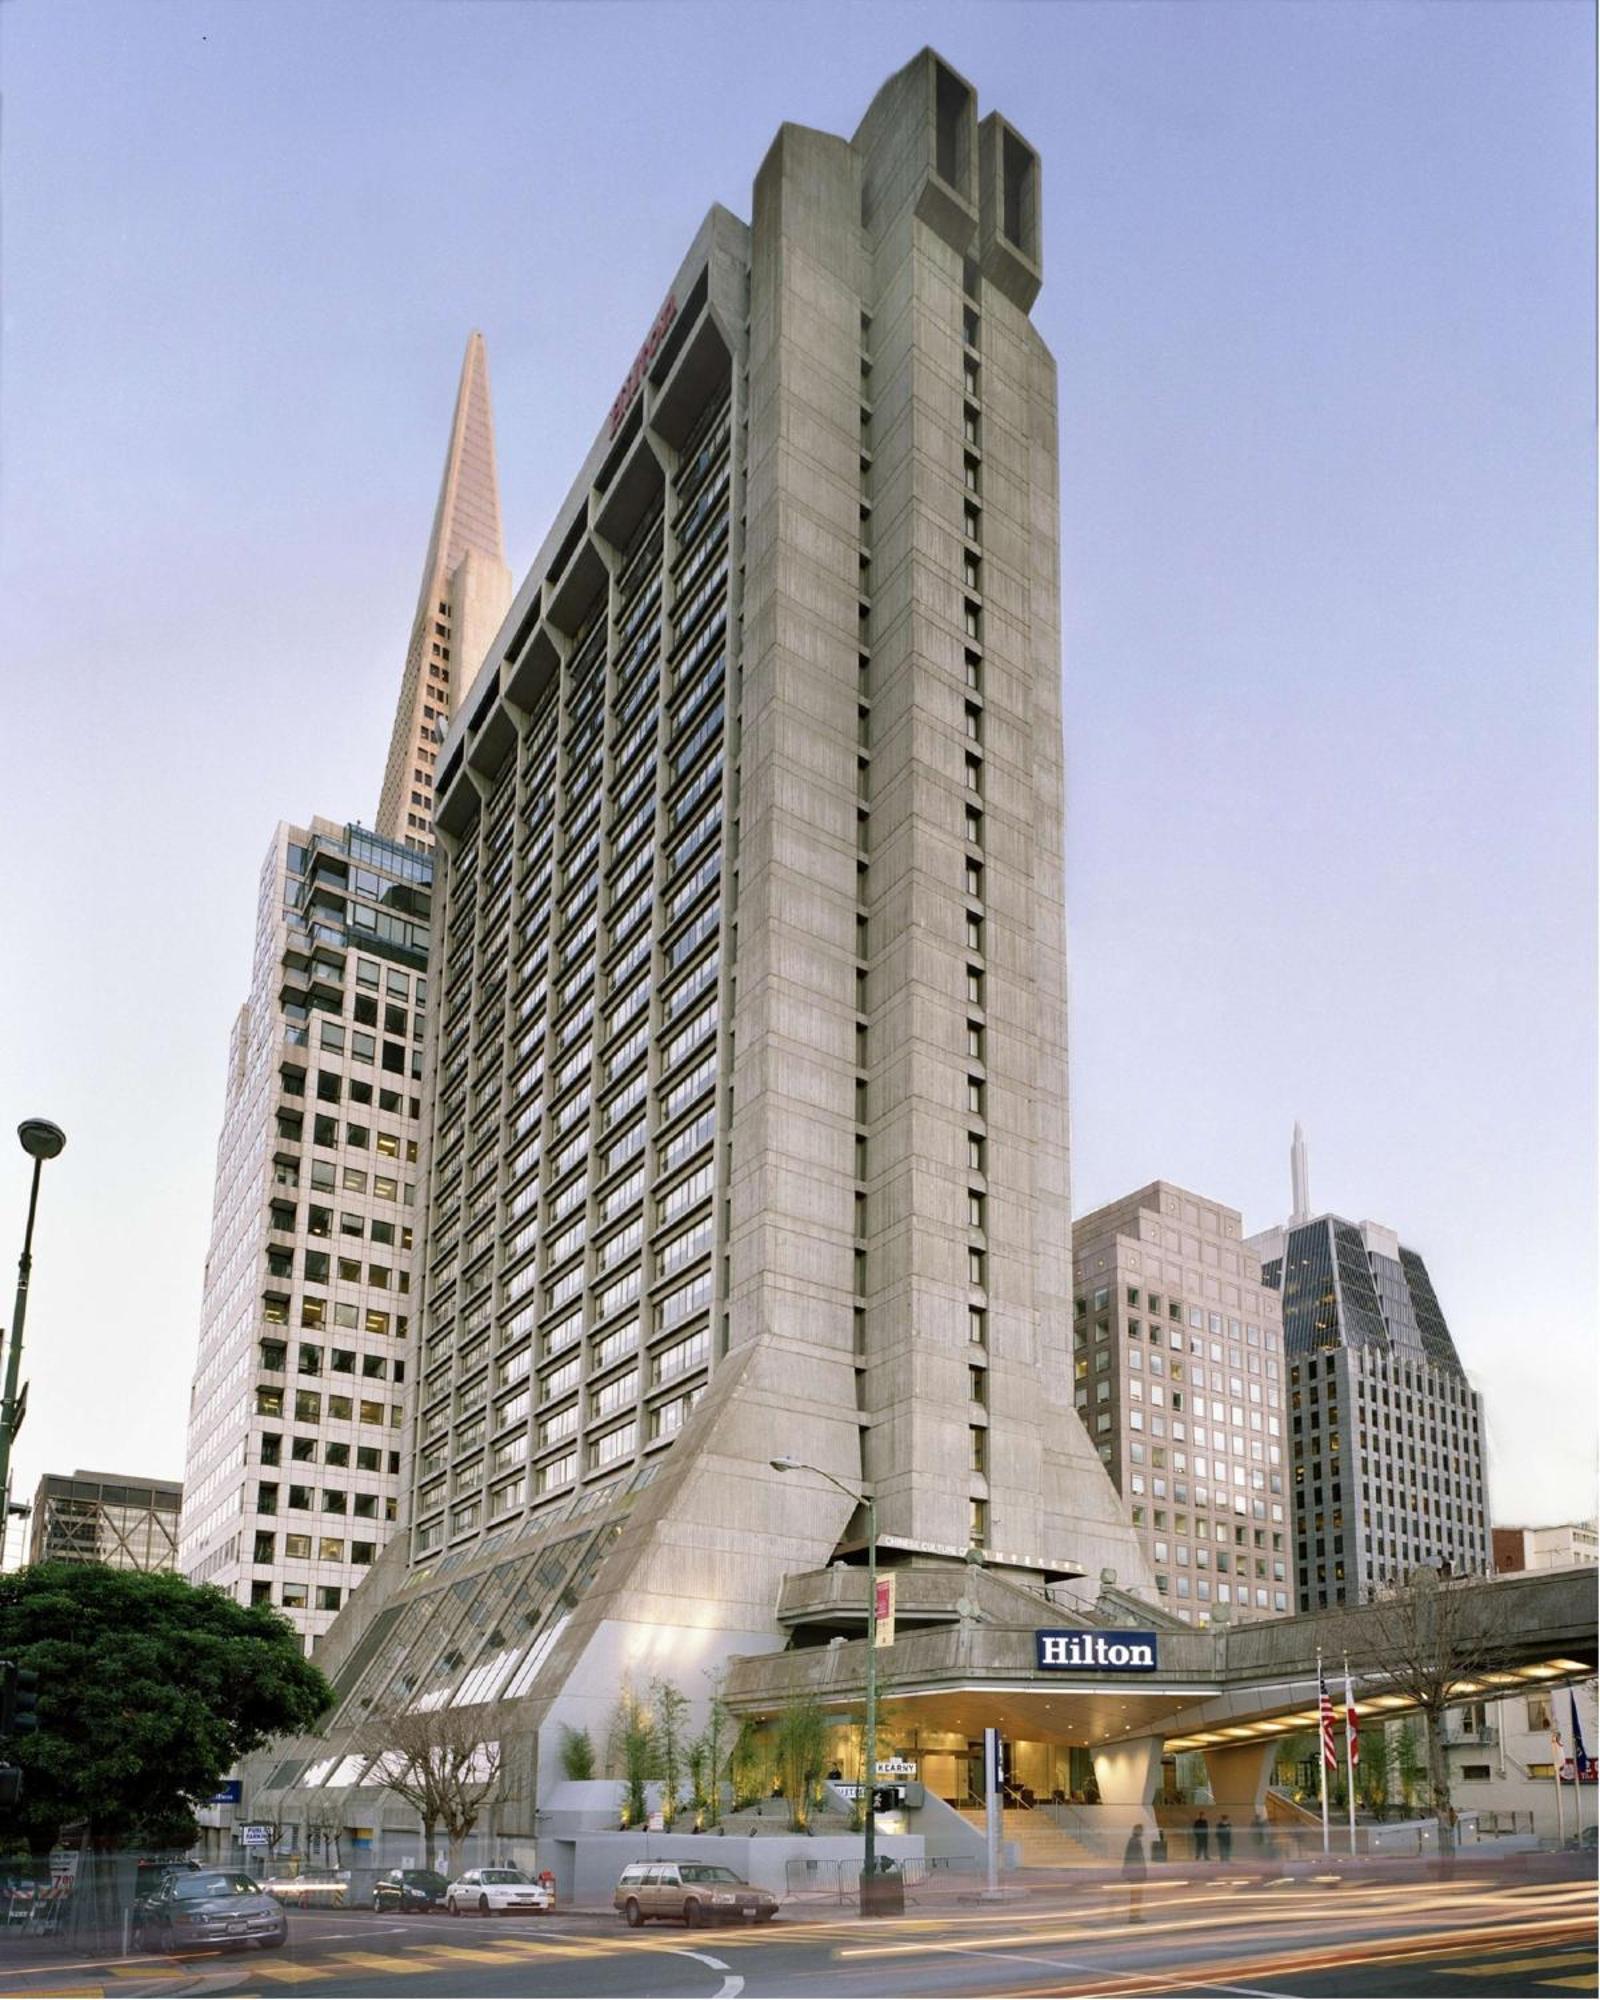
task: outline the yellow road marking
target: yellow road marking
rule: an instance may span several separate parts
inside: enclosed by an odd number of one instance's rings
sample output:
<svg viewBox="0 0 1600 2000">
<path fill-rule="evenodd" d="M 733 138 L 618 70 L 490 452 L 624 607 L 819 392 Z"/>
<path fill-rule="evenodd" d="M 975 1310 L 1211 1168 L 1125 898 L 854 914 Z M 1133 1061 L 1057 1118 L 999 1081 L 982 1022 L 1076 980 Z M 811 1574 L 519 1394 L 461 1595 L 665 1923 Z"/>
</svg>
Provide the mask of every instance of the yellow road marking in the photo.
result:
<svg viewBox="0 0 1600 2000">
<path fill-rule="evenodd" d="M 320 1965 L 302 1965 L 289 1960 L 273 1960 L 260 1963 L 252 1969 L 252 1977 L 286 1983 L 302 1982 L 324 1977 L 324 1971 Z"/>
<path fill-rule="evenodd" d="M 502 1955 L 498 1951 L 443 1945 L 425 1947 L 428 1957 L 456 1962 L 491 1963 L 504 1963 Z"/>
<path fill-rule="evenodd" d="M 335 1955 L 336 1963 L 355 1966 L 373 1970 L 405 1972 L 415 1971 L 418 1961 L 417 1957 L 409 1957 L 358 1952 L 344 1952 Z"/>
<path fill-rule="evenodd" d="M 1583 1975 L 1538 1981 L 1541 1985 L 1578 1991 L 1595 1992 L 1600 1986 L 1600 1974 L 1591 1972 Z"/>
<path fill-rule="evenodd" d="M 1557 1970 L 1581 1965 L 1593 1967 L 1595 1963 L 1594 1951 L 1581 1951 L 1561 1955 L 1504 1960 L 1462 1966 L 1457 1968 L 1463 1976 L 1491 1978 L 1506 1974 L 1526 1971 Z"/>
</svg>

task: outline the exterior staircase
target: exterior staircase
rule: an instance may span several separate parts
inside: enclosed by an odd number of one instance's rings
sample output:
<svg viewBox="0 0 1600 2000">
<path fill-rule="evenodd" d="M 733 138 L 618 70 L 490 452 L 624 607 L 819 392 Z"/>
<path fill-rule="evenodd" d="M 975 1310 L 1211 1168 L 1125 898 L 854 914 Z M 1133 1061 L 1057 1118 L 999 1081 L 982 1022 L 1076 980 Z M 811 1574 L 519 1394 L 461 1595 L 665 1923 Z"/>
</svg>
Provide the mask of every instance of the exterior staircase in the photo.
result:
<svg viewBox="0 0 1600 2000">
<path fill-rule="evenodd" d="M 1002 1842 L 1014 1845 L 1021 1868 L 1051 1868 L 1095 1866 L 1100 1859 L 1089 1845 L 1062 1829 L 1044 1810 L 1008 1807 L 1002 1813 Z M 957 1807 L 960 1816 L 976 1829 L 981 1839 L 986 1837 L 986 1818 L 983 1806 Z"/>
</svg>

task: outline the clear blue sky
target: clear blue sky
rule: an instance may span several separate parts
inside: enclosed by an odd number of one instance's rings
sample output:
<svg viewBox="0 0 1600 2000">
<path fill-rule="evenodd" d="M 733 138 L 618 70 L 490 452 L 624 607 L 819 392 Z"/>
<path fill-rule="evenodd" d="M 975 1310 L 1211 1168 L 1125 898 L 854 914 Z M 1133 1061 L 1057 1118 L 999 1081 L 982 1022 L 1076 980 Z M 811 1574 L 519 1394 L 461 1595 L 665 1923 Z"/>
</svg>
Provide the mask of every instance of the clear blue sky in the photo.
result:
<svg viewBox="0 0 1600 2000">
<path fill-rule="evenodd" d="M 372 815 L 464 337 L 487 335 L 511 565 L 529 562 L 709 202 L 748 213 L 750 181 L 780 120 L 849 132 L 879 81 L 930 40 L 1042 150 L 1047 284 L 1035 313 L 1061 371 L 1076 1205 L 1083 1210 L 1162 1174 L 1241 1208 L 1251 1229 L 1283 1217 L 1291 1120 L 1306 1123 L 1315 1204 L 1390 1222 L 1423 1251 L 1489 1413 L 1494 1508 L 1502 1520 L 1592 1512 L 1596 1463 L 1592 11 L 1586 4 L 768 5 L 133 5 L 11 0 L 0 15 L 5 115 L 3 535 L 11 846 L 0 1031 L 0 1114 L 51 1114 L 70 1131 L 40 1222 L 18 1493 L 46 1469 L 180 1470 L 228 1029 L 246 987 L 257 868 L 277 818 Z M 0 1147 L 0 1259 L 20 1238 L 27 1162 Z"/>
</svg>

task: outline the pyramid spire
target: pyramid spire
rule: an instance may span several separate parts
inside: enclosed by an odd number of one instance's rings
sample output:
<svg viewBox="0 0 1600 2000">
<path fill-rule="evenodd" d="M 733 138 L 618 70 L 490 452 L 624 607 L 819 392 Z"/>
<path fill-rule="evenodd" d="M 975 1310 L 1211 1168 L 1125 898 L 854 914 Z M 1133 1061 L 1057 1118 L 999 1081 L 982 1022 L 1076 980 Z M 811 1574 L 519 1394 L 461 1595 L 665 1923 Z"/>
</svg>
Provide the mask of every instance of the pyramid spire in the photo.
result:
<svg viewBox="0 0 1600 2000">
<path fill-rule="evenodd" d="M 496 633 L 512 596 L 512 579 L 504 559 L 487 358 L 483 335 L 474 329 L 468 340 L 384 775 L 376 829 L 389 838 L 422 848 L 432 846 L 433 787 L 437 745 Z"/>
</svg>

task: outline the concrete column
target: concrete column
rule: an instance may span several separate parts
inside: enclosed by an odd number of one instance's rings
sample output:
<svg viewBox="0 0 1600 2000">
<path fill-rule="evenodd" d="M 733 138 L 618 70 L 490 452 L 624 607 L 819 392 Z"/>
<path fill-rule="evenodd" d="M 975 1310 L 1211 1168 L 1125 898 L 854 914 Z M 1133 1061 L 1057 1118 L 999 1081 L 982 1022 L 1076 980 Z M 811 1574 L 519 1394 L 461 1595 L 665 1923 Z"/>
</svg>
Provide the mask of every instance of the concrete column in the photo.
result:
<svg viewBox="0 0 1600 2000">
<path fill-rule="evenodd" d="M 1126 1818 L 1130 1825 L 1135 1816 L 1148 1825 L 1154 1825 L 1153 1801 L 1161 1774 L 1163 1739 L 1156 1737 L 1124 1740 L 1091 1748 L 1091 1753 L 1102 1806 L 1124 1808 L 1118 1819 Z"/>
<path fill-rule="evenodd" d="M 1266 1796 L 1277 1748 L 1276 1742 L 1270 1740 L 1208 1749 L 1204 1753 L 1208 1782 L 1215 1807 L 1229 1814 L 1237 1828 L 1248 1825 L 1256 1813 L 1264 1813 Z"/>
</svg>

